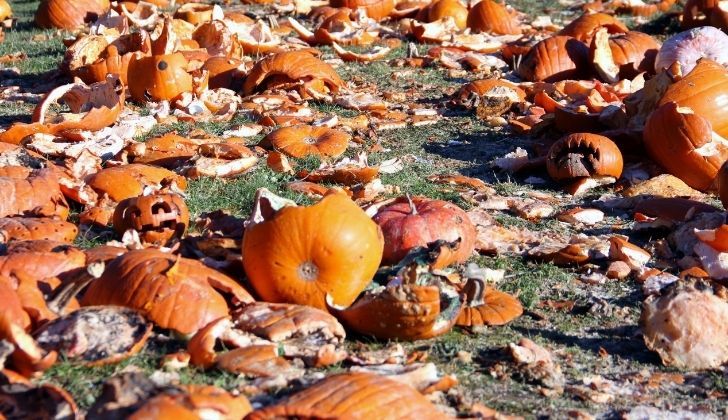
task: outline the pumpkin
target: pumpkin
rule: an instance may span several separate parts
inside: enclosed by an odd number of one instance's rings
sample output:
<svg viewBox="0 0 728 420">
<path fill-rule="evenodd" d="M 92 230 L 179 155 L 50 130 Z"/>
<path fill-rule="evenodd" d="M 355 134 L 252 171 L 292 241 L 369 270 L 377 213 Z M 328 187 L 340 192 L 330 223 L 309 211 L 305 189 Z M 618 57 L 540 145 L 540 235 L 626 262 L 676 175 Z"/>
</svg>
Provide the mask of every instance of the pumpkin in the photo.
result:
<svg viewBox="0 0 728 420">
<path fill-rule="evenodd" d="M 352 137 L 346 132 L 321 126 L 296 125 L 298 126 L 283 127 L 273 131 L 264 138 L 261 142 L 261 146 L 271 148 L 284 154 L 290 157 L 301 158 L 312 156 L 322 157 L 326 158 L 331 157 L 337 157 L 344 153 Z"/>
<path fill-rule="evenodd" d="M 198 44 L 199 48 L 205 49 L 210 56 L 220 56 L 241 58 L 243 54 L 242 46 L 237 42 L 237 37 L 223 21 L 214 20 L 199 25 L 192 34 L 192 39 Z"/>
<path fill-rule="evenodd" d="M 184 190 L 187 184 L 185 178 L 178 175 L 173 172 L 166 169 L 142 164 L 130 164 L 126 165 L 106 168 L 98 172 L 87 179 L 88 185 L 100 195 L 107 194 L 109 198 L 115 202 L 119 202 L 125 199 L 140 196 L 143 192 L 145 187 L 157 187 L 164 182 L 172 182 L 176 183 L 177 187 Z"/>
<path fill-rule="evenodd" d="M 450 17 L 454 19 L 455 23 L 459 29 L 465 29 L 468 24 L 468 9 L 458 0 L 435 0 L 419 11 L 416 18 L 421 21 L 426 22 L 431 22 Z"/>
<path fill-rule="evenodd" d="M 196 152 L 202 141 L 182 137 L 173 132 L 161 136 L 152 138 L 144 142 L 133 143 L 126 148 L 131 162 L 173 168 L 184 164 L 196 154 Z"/>
<path fill-rule="evenodd" d="M 554 36 L 545 39 L 534 45 L 523 58 L 517 70 L 518 74 L 526 80 L 552 82 L 569 79 L 576 79 L 588 74 L 588 63 L 589 49 L 586 44 L 574 38 L 566 36 Z"/>
<path fill-rule="evenodd" d="M 676 102 L 678 106 L 691 108 L 695 114 L 699 115 L 707 120 L 715 132 L 724 137 L 728 137 L 728 86 L 728 69 L 711 60 L 704 59 L 699 61 L 695 68 L 680 80 L 668 87 L 658 105 L 663 105 L 669 102 Z"/>
<path fill-rule="evenodd" d="M 728 158 L 728 141 L 716 136 L 709 120 L 698 114 L 689 108 L 680 107 L 674 102 L 669 102 L 660 106 L 648 119 L 644 131 L 644 140 L 645 148 L 651 158 L 671 174 L 681 179 L 691 187 L 703 191 L 711 188 L 720 168 Z M 717 108 L 714 113 L 718 112 Z"/>
<path fill-rule="evenodd" d="M 285 372 L 293 372 L 294 368 L 288 361 L 278 355 L 278 346 L 262 344 L 238 348 L 226 352 L 218 356 L 215 360 L 215 366 L 220 370 L 247 377 L 259 378 L 276 377 Z"/>
<path fill-rule="evenodd" d="M 606 30 L 603 28 L 598 30 L 593 39 L 591 49 L 592 60 L 598 73 L 603 80 L 614 83 L 623 79 L 632 79 L 642 72 L 653 73 L 655 60 L 659 47 L 657 41 L 649 35 L 640 32 L 632 31 L 622 34 L 610 36 Z"/>
<path fill-rule="evenodd" d="M 92 22 L 110 9 L 110 4 L 109 0 L 43 0 L 40 4 L 35 14 L 35 21 L 36 25 L 42 28 L 74 29 L 83 25 L 87 22 Z"/>
<path fill-rule="evenodd" d="M 473 253 L 476 235 L 475 228 L 466 213 L 456 205 L 446 201 L 438 200 L 431 200 L 425 197 L 400 197 L 391 204 L 381 208 L 372 219 L 381 227 L 384 237 L 384 246 L 383 263 L 393 264 L 398 262 L 413 249 L 417 247 L 425 247 L 429 244 L 439 240 L 451 242 L 459 241 L 456 251 L 447 258 L 439 258 L 435 268 L 442 268 L 453 263 L 461 263 L 467 260 Z"/>
<path fill-rule="evenodd" d="M 211 89 L 226 88 L 238 91 L 242 86 L 242 82 L 247 72 L 248 67 L 246 63 L 238 59 L 223 57 L 210 57 L 201 68 L 209 73 L 209 78 L 208 87 Z"/>
<path fill-rule="evenodd" d="M 63 355 L 66 359 L 81 363 L 87 366 L 95 366 L 119 362 L 139 352 L 144 346 L 151 333 L 152 327 L 139 312 L 128 308 L 109 306 L 98 306 L 81 308 L 69 314 L 46 323 L 39 329 L 33 332 L 33 336 L 40 347 L 47 351 L 55 351 Z"/>
<path fill-rule="evenodd" d="M 10 5 L 7 1 L 8 0 L 0 0 L 0 21 L 4 21 L 12 17 L 13 15 L 12 9 Z"/>
<path fill-rule="evenodd" d="M 286 84 L 304 82 L 304 89 L 309 89 L 319 93 L 337 92 L 344 83 L 333 68 L 319 59 L 304 51 L 289 51 L 275 54 L 257 62 L 248 75 L 243 86 L 244 95 L 250 95 L 256 92 Z"/>
<path fill-rule="evenodd" d="M 123 35 L 111 43 L 101 48 L 88 44 L 97 43 L 99 38 L 105 41 L 104 37 L 88 36 L 80 39 L 65 52 L 63 67 L 68 69 L 71 75 L 80 78 L 86 83 L 92 83 L 104 81 L 108 73 L 118 75 L 123 85 L 128 85 L 128 72 L 129 64 L 132 58 L 148 55 L 151 50 L 151 42 L 146 32 L 142 31 L 126 35 Z"/>
<path fill-rule="evenodd" d="M 33 172 L 26 178 L 14 178 L 0 177 L 0 191 L 3 191 L 4 199 L 0 201 L 0 217 L 15 216 L 57 216 L 64 221 L 69 213 L 69 207 L 62 193 L 56 176 L 48 169 L 42 169 Z"/>
<path fill-rule="evenodd" d="M 467 103 L 470 99 L 472 95 L 483 96 L 496 89 L 501 88 L 509 89 L 513 91 L 521 102 L 526 101 L 526 92 L 515 84 L 506 80 L 495 78 L 472 81 L 462 86 L 455 97 L 462 103 Z"/>
<path fill-rule="evenodd" d="M 705 59 L 714 61 L 724 66 L 728 64 L 728 51 L 725 47 L 728 42 L 728 35 L 716 28 L 709 26 L 704 26 L 679 33 L 669 38 L 664 42 L 657 55 L 655 65 L 657 71 L 668 68 L 676 62 L 680 65 L 683 74 L 691 73 L 698 61 Z"/>
<path fill-rule="evenodd" d="M 366 10 L 367 16 L 377 21 L 379 21 L 389 16 L 389 15 L 393 10 L 396 3 L 392 0 L 332 0 L 330 3 L 332 7 L 340 8 L 344 7 L 352 9 L 362 8 Z"/>
<path fill-rule="evenodd" d="M 41 239 L 57 241 L 69 243 L 75 239 L 78 233 L 78 228 L 73 224 L 59 219 L 47 218 L 36 218 L 12 217 L 10 218 L 0 218 L 0 243 L 21 240 L 37 240 Z"/>
<path fill-rule="evenodd" d="M 209 268 L 196 261 L 150 249 L 127 252 L 108 264 L 102 276 L 90 284 L 82 300 L 82 306 L 99 305 L 120 305 L 138 310 L 151 321 L 162 328 L 168 328 L 183 334 L 192 334 L 212 321 L 228 314 L 228 305 L 222 294 L 231 296 L 237 302 L 252 302 L 252 298 L 239 284 L 225 275 Z"/>
<path fill-rule="evenodd" d="M 332 375 L 276 404 L 254 411 L 247 416 L 246 420 L 259 420 L 275 418 L 339 418 L 343 417 L 376 419 L 376 418 L 399 419 L 442 420 L 448 418 L 415 389 L 386 377 L 372 373 L 358 372 L 351 372 Z"/>
<path fill-rule="evenodd" d="M 499 291 L 487 285 L 481 279 L 469 278 L 464 286 L 465 304 L 457 320 L 456 325 L 465 327 L 482 326 L 496 326 L 505 325 L 521 315 L 523 312 L 523 307 L 518 299 L 504 292 Z"/>
<path fill-rule="evenodd" d="M 183 20 L 197 26 L 203 23 L 210 22 L 213 18 L 213 14 L 214 6 L 210 4 L 194 3 L 189 3 L 183 4 L 174 12 L 174 18 Z"/>
<path fill-rule="evenodd" d="M 728 325 L 724 322 L 728 314 L 728 302 L 713 290 L 709 281 L 697 280 L 678 281 L 667 287 L 658 295 L 651 296 L 644 302 L 640 319 L 640 325 L 645 343 L 649 349 L 658 353 L 664 365 L 691 370 L 698 370 L 718 368 L 728 360 Z"/>
<path fill-rule="evenodd" d="M 183 198 L 177 194 L 154 194 L 145 196 L 128 198 L 120 202 L 115 210 L 113 218 L 113 225 L 116 232 L 121 235 L 129 229 L 137 231 L 143 244 L 167 245 L 173 240 L 179 240 L 189 226 L 189 212 Z"/>
<path fill-rule="evenodd" d="M 467 26 L 475 31 L 485 32 L 489 32 L 500 35 L 513 35 L 520 34 L 522 31 L 520 24 L 517 19 L 515 12 L 509 10 L 503 5 L 493 0 L 481 0 L 472 7 L 469 12 L 467 18 Z"/>
<path fill-rule="evenodd" d="M 366 214 L 344 194 L 334 192 L 310 207 L 285 206 L 263 222 L 249 225 L 243 237 L 243 265 L 251 284 L 262 299 L 271 302 L 286 302 L 307 305 L 322 309 L 326 308 L 326 295 L 330 295 L 336 305 L 349 306 L 371 280 L 381 261 L 384 244 L 381 230 Z M 259 202 L 263 205 L 269 201 L 259 193 Z"/>
<path fill-rule="evenodd" d="M 176 388 L 168 389 L 144 401 L 126 418 L 130 420 L 161 419 L 192 420 L 210 417 L 229 420 L 244 418 L 253 409 L 246 397 L 242 395 L 234 396 L 222 389 L 215 386 L 203 385 L 186 385 Z"/>
<path fill-rule="evenodd" d="M 564 27 L 558 34 L 571 37 L 589 44 L 598 29 L 604 27 L 610 34 L 627 33 L 629 30 L 623 23 L 613 16 L 603 13 L 585 13 Z"/>
<path fill-rule="evenodd" d="M 34 251 L 9 253 L 8 255 L 0 256 L 0 276 L 9 277 L 15 277 L 15 273 L 21 273 L 32 279 L 49 279 L 63 275 L 85 266 L 86 260 L 84 253 L 77 249 L 69 247 L 47 251 Z"/>
<path fill-rule="evenodd" d="M 192 91 L 193 83 L 192 77 L 188 72 L 188 62 L 182 53 L 167 54 L 144 57 L 134 57 L 130 60 L 128 73 L 134 75 L 129 81 L 129 90 L 133 99 L 139 102 L 154 101 L 173 101 L 183 93 Z"/>
<path fill-rule="evenodd" d="M 568 181 L 584 177 L 609 177 L 620 178 L 623 167 L 623 160 L 621 152 L 615 143 L 606 137 L 589 133 L 573 133 L 561 138 L 551 146 L 546 158 L 547 171 L 554 181 Z"/>
</svg>

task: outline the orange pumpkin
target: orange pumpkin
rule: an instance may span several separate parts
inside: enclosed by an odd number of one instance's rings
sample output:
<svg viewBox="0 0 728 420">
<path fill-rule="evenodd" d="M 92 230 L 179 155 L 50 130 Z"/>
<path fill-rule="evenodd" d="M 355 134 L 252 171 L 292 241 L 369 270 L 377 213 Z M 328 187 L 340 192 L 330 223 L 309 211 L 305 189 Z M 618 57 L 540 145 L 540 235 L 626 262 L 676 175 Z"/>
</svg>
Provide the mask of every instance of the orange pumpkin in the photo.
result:
<svg viewBox="0 0 728 420">
<path fill-rule="evenodd" d="M 464 29 L 467 27 L 468 13 L 468 9 L 458 0 L 434 0 L 428 5 L 420 10 L 416 19 L 425 22 L 431 22 L 445 18 L 450 17 L 454 19 L 456 24 L 459 29 Z"/>
<path fill-rule="evenodd" d="M 253 412 L 246 417 L 247 420 L 259 420 L 277 418 L 302 418 L 315 419 L 336 418 L 399 419 L 444 420 L 449 417 L 440 411 L 414 388 L 383 376 L 371 373 L 358 372 L 332 375 L 310 387 L 305 389 L 278 403 Z"/>
<path fill-rule="evenodd" d="M 720 168 L 728 158 L 728 146 L 725 139 L 715 139 L 710 121 L 689 108 L 680 108 L 676 102 L 667 102 L 654 111 L 647 121 L 644 131 L 644 145 L 651 158 L 673 175 L 679 178 L 693 188 L 704 191 L 711 188 Z"/>
<path fill-rule="evenodd" d="M 632 79 L 642 72 L 653 73 L 657 54 L 660 47 L 656 40 L 650 35 L 634 31 L 622 34 L 610 36 L 605 32 L 598 31 L 593 38 L 591 49 L 591 55 L 597 71 L 603 70 L 599 74 L 605 81 L 616 82 L 622 79 Z M 601 66 L 602 60 L 607 60 L 605 68 Z M 608 75 L 601 74 L 605 70 L 611 70 Z"/>
<path fill-rule="evenodd" d="M 144 57 L 134 57 L 130 60 L 128 74 L 134 75 L 129 81 L 129 90 L 133 99 L 139 102 L 154 101 L 170 101 L 176 99 L 183 93 L 192 91 L 193 83 L 192 77 L 188 72 L 188 60 L 180 53 L 167 54 Z"/>
<path fill-rule="evenodd" d="M 12 217 L 10 218 L 0 218 L 0 243 L 21 240 L 40 240 L 40 239 L 57 241 L 69 243 L 75 239 L 78 233 L 78 228 L 73 224 L 59 219 L 47 218 L 36 218 Z"/>
<path fill-rule="evenodd" d="M 587 44 L 591 42 L 592 38 L 598 29 L 602 27 L 606 28 L 610 34 L 627 33 L 629 30 L 623 23 L 613 16 L 603 13 L 585 13 L 570 23 L 557 34 L 572 37 L 580 41 L 586 42 Z"/>
<path fill-rule="evenodd" d="M 110 9 L 110 4 L 109 0 L 43 0 L 38 7 L 35 16 L 35 24 L 42 28 L 74 29 L 83 25 L 87 22 L 92 22 Z"/>
<path fill-rule="evenodd" d="M 151 43 L 148 35 L 142 31 L 122 36 L 100 51 L 92 51 L 96 48 L 89 47 L 90 56 L 83 53 L 83 47 L 78 54 L 80 56 L 76 63 L 71 62 L 68 67 L 71 75 L 81 78 L 86 83 L 92 83 L 104 81 L 107 74 L 117 74 L 124 85 L 128 85 L 128 68 L 132 57 L 148 55 L 151 50 Z M 64 62 L 72 59 L 74 45 L 67 50 Z M 84 43 L 86 37 L 79 40 L 76 44 Z"/>
<path fill-rule="evenodd" d="M 508 10 L 504 5 L 492 0 L 481 0 L 470 9 L 467 19 L 467 26 L 475 31 L 490 32 L 500 35 L 511 35 L 520 34 L 522 30 L 514 12 Z"/>
<path fill-rule="evenodd" d="M 267 220 L 249 226 L 243 237 L 243 265 L 251 283 L 260 297 L 268 302 L 287 302 L 313 306 L 322 309 L 326 308 L 325 299 L 329 294 L 336 305 L 349 306 L 371 280 L 381 260 L 384 243 L 380 229 L 365 213 L 344 194 L 334 193 L 325 197 L 318 203 L 309 207 L 284 207 Z"/>
<path fill-rule="evenodd" d="M 547 170 L 552 179 L 556 181 L 567 181 L 585 177 L 606 176 L 620 178 L 623 167 L 623 159 L 620 151 L 616 144 L 606 137 L 589 133 L 575 133 L 563 137 L 552 145 L 546 158 Z"/>
<path fill-rule="evenodd" d="M 233 90 L 237 90 L 242 86 L 242 82 L 247 72 L 247 65 L 242 61 L 237 59 L 224 57 L 210 57 L 203 66 L 202 69 L 208 71 L 209 75 L 208 87 L 211 89 L 224 88 L 228 88 Z"/>
<path fill-rule="evenodd" d="M 468 327 L 479 326 L 494 326 L 505 325 L 521 315 L 523 312 L 523 307 L 518 299 L 508 294 L 489 287 L 481 279 L 468 279 L 464 287 L 464 292 L 466 300 L 464 307 L 457 320 L 456 325 Z"/>
<path fill-rule="evenodd" d="M 723 137 L 728 138 L 728 89 L 728 69 L 711 60 L 701 59 L 694 69 L 680 80 L 668 87 L 658 105 L 663 105 L 669 102 L 676 102 L 678 106 L 691 108 L 695 114 L 699 115 L 707 120 L 714 131 Z"/>
<path fill-rule="evenodd" d="M 0 177 L 0 191 L 4 191 L 4 199 L 0 201 L 0 217 L 15 216 L 58 216 L 64 221 L 69 213 L 69 207 L 62 193 L 56 176 L 48 169 L 42 169 L 29 174 L 28 178 L 14 178 Z"/>
<path fill-rule="evenodd" d="M 554 36 L 543 40 L 534 45 L 523 58 L 517 70 L 520 76 L 526 80 L 535 82 L 539 81 L 552 82 L 569 79 L 577 79 L 588 74 L 589 62 L 588 64 L 589 49 L 584 43 L 574 38 L 566 36 Z"/>
<path fill-rule="evenodd" d="M 375 20 L 379 21 L 389 16 L 389 14 L 393 11 L 395 3 L 393 0 L 332 0 L 330 3 L 332 7 L 336 7 L 339 8 L 344 7 L 352 9 L 362 8 L 366 10 L 367 16 Z"/>
<path fill-rule="evenodd" d="M 288 156 L 296 158 L 302 158 L 310 156 L 327 157 L 337 157 L 344 153 L 352 137 L 346 132 L 321 126 L 296 125 L 298 126 L 283 127 L 276 130 L 267 135 L 261 142 L 261 146 L 265 147 L 269 147 Z"/>
<path fill-rule="evenodd" d="M 146 186 L 150 186 L 154 187 L 158 186 L 163 182 L 174 182 L 179 188 L 184 190 L 187 185 L 185 178 L 178 175 L 173 172 L 166 169 L 142 164 L 130 164 L 120 166 L 107 168 L 100 171 L 88 178 L 87 182 L 90 187 L 100 195 L 107 194 L 109 198 L 115 202 L 119 202 L 128 198 L 140 196 L 143 192 Z"/>
<path fill-rule="evenodd" d="M 228 305 L 222 294 L 232 296 L 234 300 L 241 302 L 252 302 L 252 298 L 237 282 L 221 273 L 211 269 L 196 261 L 150 249 L 127 252 L 108 264 L 102 276 L 91 283 L 82 301 L 82 305 L 119 305 L 139 310 L 150 320 L 162 328 L 172 329 L 182 334 L 192 334 L 215 319 L 228 315 Z"/>
<path fill-rule="evenodd" d="M 189 212 L 183 198 L 177 194 L 156 194 L 129 198 L 120 202 L 114 213 L 113 221 L 114 229 L 120 236 L 130 228 L 138 232 L 142 243 L 161 245 L 166 245 L 175 239 L 180 239 L 186 230 L 189 223 Z"/>
<path fill-rule="evenodd" d="M 12 17 L 13 13 L 11 7 L 7 1 L 8 0 L 0 0 L 0 21 L 3 21 L 8 19 Z"/>
<path fill-rule="evenodd" d="M 456 250 L 447 258 L 439 258 L 435 268 L 442 268 L 453 263 L 461 263 L 465 261 L 471 256 L 474 249 L 476 234 L 474 226 L 465 212 L 453 203 L 440 200 L 431 200 L 424 197 L 400 197 L 391 204 L 380 209 L 373 219 L 382 229 L 385 243 L 383 258 L 384 263 L 393 264 L 398 262 L 413 249 L 417 247 L 425 247 L 434 242 L 440 240 L 451 242 L 459 241 Z"/>
<path fill-rule="evenodd" d="M 344 83 L 332 67 L 305 51 L 289 51 L 275 54 L 257 62 L 248 75 L 243 86 L 244 95 L 250 95 L 256 92 L 286 84 L 304 82 L 304 89 L 309 89 L 319 93 L 337 92 Z"/>
</svg>

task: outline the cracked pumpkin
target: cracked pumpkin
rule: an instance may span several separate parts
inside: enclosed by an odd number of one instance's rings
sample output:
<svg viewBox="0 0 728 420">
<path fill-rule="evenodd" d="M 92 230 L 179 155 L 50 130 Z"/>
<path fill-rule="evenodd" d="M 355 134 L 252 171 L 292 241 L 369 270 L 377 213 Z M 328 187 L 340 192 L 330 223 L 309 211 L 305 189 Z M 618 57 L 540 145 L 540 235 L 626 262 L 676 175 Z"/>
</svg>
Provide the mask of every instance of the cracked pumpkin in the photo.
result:
<svg viewBox="0 0 728 420">
<path fill-rule="evenodd" d="M 251 283 L 260 297 L 265 301 L 302 304 L 326 310 L 325 300 L 327 293 L 336 305 L 347 306 L 351 304 L 372 279 L 381 261 L 384 244 L 381 230 L 359 207 L 344 194 L 334 193 L 325 197 L 317 204 L 306 207 L 284 207 L 267 220 L 248 227 L 243 238 L 243 265 Z"/>
</svg>

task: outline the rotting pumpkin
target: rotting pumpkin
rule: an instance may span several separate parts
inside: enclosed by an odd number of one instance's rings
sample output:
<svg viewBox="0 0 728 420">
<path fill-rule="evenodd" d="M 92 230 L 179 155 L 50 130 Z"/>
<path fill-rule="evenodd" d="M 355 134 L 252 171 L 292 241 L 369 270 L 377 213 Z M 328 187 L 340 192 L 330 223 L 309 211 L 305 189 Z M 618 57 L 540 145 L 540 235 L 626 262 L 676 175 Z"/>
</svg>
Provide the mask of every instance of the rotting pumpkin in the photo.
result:
<svg viewBox="0 0 728 420">
<path fill-rule="evenodd" d="M 246 229 L 242 246 L 244 267 L 251 284 L 260 297 L 266 301 L 304 304 L 326 310 L 325 295 L 330 295 L 336 305 L 349 306 L 372 279 L 381 261 L 384 242 L 381 230 L 366 214 L 343 193 L 330 193 L 317 204 L 307 207 L 285 206 L 275 211 L 272 204 L 277 198 L 265 190 L 258 190 L 256 208 L 267 212 L 258 218 L 259 222 L 251 222 Z M 253 220 L 257 217 L 254 211 Z"/>
</svg>

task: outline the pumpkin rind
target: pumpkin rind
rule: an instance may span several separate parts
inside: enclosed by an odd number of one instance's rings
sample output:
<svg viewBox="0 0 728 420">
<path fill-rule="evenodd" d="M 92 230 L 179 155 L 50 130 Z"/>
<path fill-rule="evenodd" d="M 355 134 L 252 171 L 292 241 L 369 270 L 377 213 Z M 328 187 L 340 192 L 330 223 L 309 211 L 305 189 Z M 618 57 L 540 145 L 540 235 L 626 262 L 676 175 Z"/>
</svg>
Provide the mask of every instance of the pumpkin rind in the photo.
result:
<svg viewBox="0 0 728 420">
<path fill-rule="evenodd" d="M 337 305 L 350 305 L 371 280 L 381 260 L 384 243 L 380 228 L 365 213 L 344 194 L 335 193 L 325 197 L 318 203 L 309 207 L 286 207 L 277 212 L 271 220 L 256 224 L 246 230 L 243 240 L 243 265 L 252 285 L 263 300 L 271 302 L 299 303 L 326 310 L 325 298 L 328 293 Z"/>
<path fill-rule="evenodd" d="M 128 74 L 135 75 L 128 80 L 129 91 L 133 99 L 139 102 L 154 101 L 170 101 L 175 99 L 183 93 L 192 91 L 193 85 L 193 78 L 188 72 L 188 62 L 182 53 L 174 53 L 170 54 L 156 55 L 145 57 L 135 56 L 131 58 L 128 68 Z"/>
<path fill-rule="evenodd" d="M 470 9 L 467 19 L 467 26 L 475 31 L 488 32 L 500 35 L 516 35 L 522 32 L 520 25 L 513 13 L 509 12 L 505 6 L 493 0 L 481 0 Z"/>
<path fill-rule="evenodd" d="M 296 158 L 304 158 L 309 156 L 328 157 L 337 157 L 344 153 L 351 138 L 349 134 L 343 131 L 320 126 L 297 125 L 299 126 L 283 127 L 278 129 L 270 133 L 263 139 L 262 144 L 269 145 L 274 149 L 288 156 Z"/>
<path fill-rule="evenodd" d="M 110 4 L 109 0 L 43 0 L 38 7 L 35 16 L 35 22 L 40 28 L 74 29 L 94 20 L 110 9 Z"/>
<path fill-rule="evenodd" d="M 244 95 L 250 95 L 257 91 L 266 89 L 271 82 L 277 83 L 295 81 L 314 82 L 320 82 L 324 87 L 333 92 L 337 92 L 344 83 L 332 67 L 305 51 L 293 51 L 274 54 L 256 63 L 247 76 L 243 86 Z M 317 87 L 311 89 L 319 90 Z"/>
<path fill-rule="evenodd" d="M 393 10 L 396 3 L 392 0 L 332 0 L 330 3 L 332 7 L 346 7 L 352 9 L 363 8 L 367 11 L 367 16 L 378 21 L 388 17 Z"/>
<path fill-rule="evenodd" d="M 589 50 L 586 44 L 574 38 L 566 36 L 554 36 L 543 40 L 532 47 L 524 57 L 518 68 L 518 72 L 521 77 L 529 81 L 555 82 L 567 79 L 577 79 L 585 75 L 589 66 Z"/>
</svg>

